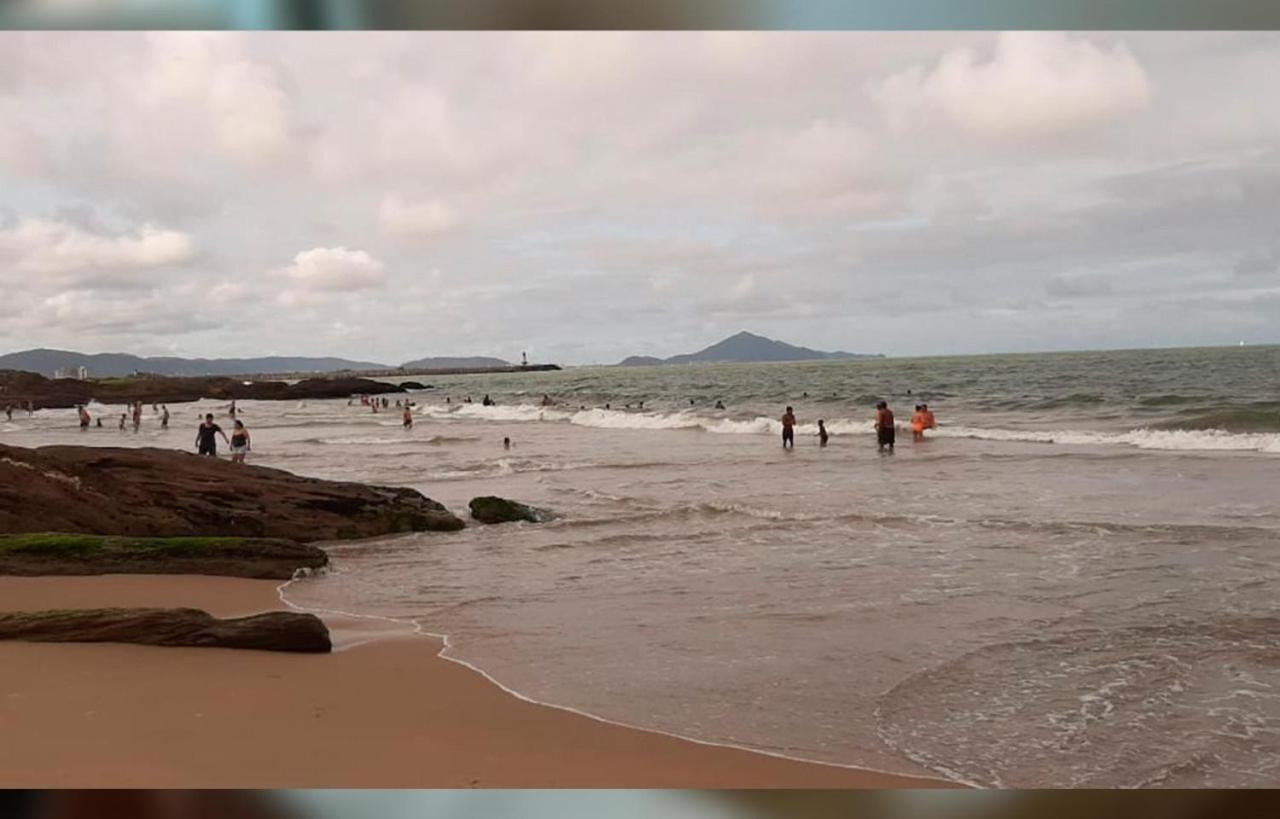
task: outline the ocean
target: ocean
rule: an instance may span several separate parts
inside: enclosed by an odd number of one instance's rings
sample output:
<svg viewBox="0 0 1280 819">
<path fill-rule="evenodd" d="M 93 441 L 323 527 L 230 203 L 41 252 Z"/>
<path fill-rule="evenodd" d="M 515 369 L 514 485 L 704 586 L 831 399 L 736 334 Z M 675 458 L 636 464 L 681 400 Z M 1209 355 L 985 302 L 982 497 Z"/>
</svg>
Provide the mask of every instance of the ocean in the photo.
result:
<svg viewBox="0 0 1280 819">
<path fill-rule="evenodd" d="M 330 544 L 332 569 L 291 582 L 283 594 L 295 606 L 412 621 L 424 632 L 449 635 L 448 656 L 475 666 L 521 696 L 631 725 L 793 757 L 1005 787 L 1280 787 L 1280 346 L 641 368 L 586 368 L 500 375 L 419 377 L 413 430 L 402 430 L 398 415 L 336 401 L 240 403 L 255 443 L 250 462 L 319 477 L 414 487 L 464 516 L 471 496 L 497 494 L 551 509 L 557 520 Z M 113 428 L 121 408 L 89 407 L 108 428 L 80 433 L 70 409 L 0 420 L 2 442 L 191 447 L 197 416 L 218 403 L 173 405 L 172 429 L 162 432 L 148 408 L 140 434 Z M 885 399 L 905 426 L 914 403 L 928 402 L 941 426 L 922 443 L 900 430 L 895 454 L 878 454 L 871 431 L 872 406 Z M 789 403 L 800 421 L 795 451 L 782 450 L 777 419 Z M 816 444 L 819 417 L 833 435 L 828 447 Z"/>
</svg>

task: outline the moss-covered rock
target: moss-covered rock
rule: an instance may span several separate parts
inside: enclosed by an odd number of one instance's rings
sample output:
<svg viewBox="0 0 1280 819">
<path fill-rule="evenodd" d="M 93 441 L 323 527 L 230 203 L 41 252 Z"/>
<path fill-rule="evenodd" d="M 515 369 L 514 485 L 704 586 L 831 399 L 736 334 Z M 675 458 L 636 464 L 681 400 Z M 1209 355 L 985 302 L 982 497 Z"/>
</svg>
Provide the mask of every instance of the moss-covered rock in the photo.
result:
<svg viewBox="0 0 1280 819">
<path fill-rule="evenodd" d="M 208 536 L 312 541 L 371 537 L 400 532 L 461 529 L 465 524 L 442 505 L 411 489 L 329 481 L 301 476 L 281 470 L 241 464 L 171 450 L 73 446 L 52 446 L 30 449 L 0 445 L 0 532 L 24 533 L 50 531 L 145 537 Z"/>
<path fill-rule="evenodd" d="M 240 618 L 219 619 L 199 609 L 112 608 L 0 613 L 0 640 L 17 640 L 37 642 L 115 642 L 162 646 L 218 647 L 290 652 L 325 653 L 331 651 L 331 641 L 326 625 L 314 615 L 289 612 L 269 612 Z"/>
<path fill-rule="evenodd" d="M 316 569 L 328 564 L 327 554 L 318 547 L 282 539 L 225 537 L 128 537 L 67 533 L 25 533 L 0 536 L 0 575 L 84 575 L 124 573 L 217 575 L 264 579 L 290 579 L 298 569 Z"/>
<path fill-rule="evenodd" d="M 554 514 L 548 511 L 496 496 L 484 496 L 471 499 L 469 506 L 472 517 L 481 523 L 492 524 L 521 521 L 537 523 L 545 522 L 554 518 Z"/>
</svg>

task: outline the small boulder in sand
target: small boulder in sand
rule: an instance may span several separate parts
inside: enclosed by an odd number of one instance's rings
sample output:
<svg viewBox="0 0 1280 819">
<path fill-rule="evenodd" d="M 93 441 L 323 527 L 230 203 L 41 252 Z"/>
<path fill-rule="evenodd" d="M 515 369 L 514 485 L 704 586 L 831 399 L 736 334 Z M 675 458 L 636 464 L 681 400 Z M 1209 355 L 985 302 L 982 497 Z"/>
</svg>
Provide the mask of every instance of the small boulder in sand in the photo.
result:
<svg viewBox="0 0 1280 819">
<path fill-rule="evenodd" d="M 551 520 L 555 517 L 552 512 L 495 496 L 484 496 L 471 499 L 469 506 L 473 518 L 481 523 L 492 524 L 520 521 L 539 523 Z"/>
<path fill-rule="evenodd" d="M 201 610 L 184 608 L 110 608 L 106 609 L 79 609 L 0 613 L 0 639 L 40 642 L 112 642 L 162 646 L 214 647 L 309 653 L 326 653 L 332 650 L 328 629 L 319 618 L 311 614 L 288 612 L 268 612 L 240 618 L 219 619 Z"/>
</svg>

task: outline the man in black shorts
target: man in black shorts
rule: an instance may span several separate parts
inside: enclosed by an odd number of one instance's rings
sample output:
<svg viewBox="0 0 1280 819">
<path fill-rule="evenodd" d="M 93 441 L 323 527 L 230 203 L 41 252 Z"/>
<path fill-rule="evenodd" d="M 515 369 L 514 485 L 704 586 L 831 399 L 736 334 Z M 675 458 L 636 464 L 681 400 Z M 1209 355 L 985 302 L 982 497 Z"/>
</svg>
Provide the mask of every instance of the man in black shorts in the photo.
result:
<svg viewBox="0 0 1280 819">
<path fill-rule="evenodd" d="M 794 448 L 794 428 L 796 421 L 792 406 L 787 406 L 785 412 L 781 418 L 782 430 L 782 440 L 784 448 Z"/>
<path fill-rule="evenodd" d="M 875 426 L 879 451 L 887 450 L 891 453 L 894 449 L 895 435 L 894 415 L 885 402 L 881 401 L 876 405 Z"/>
<path fill-rule="evenodd" d="M 217 456 L 215 435 L 221 435 L 225 443 L 230 443 L 224 431 L 214 422 L 212 413 L 207 413 L 204 421 L 199 426 L 197 432 L 196 445 L 201 456 Z"/>
</svg>

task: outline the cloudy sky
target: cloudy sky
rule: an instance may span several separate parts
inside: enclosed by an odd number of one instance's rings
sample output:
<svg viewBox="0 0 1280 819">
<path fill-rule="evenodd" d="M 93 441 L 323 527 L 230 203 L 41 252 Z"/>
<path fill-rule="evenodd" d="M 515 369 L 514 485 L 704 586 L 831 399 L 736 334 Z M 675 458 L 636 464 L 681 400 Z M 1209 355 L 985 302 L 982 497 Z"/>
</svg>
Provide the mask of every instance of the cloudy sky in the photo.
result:
<svg viewBox="0 0 1280 819">
<path fill-rule="evenodd" d="M 904 354 L 1280 342 L 1280 37 L 1274 34 L 710 33 L 606 34 L 458 33 L 0 33 L 0 352 L 36 346 L 177 355 L 340 355 L 395 363 L 424 355 L 485 354 L 571 364 L 691 351 L 742 328 L 812 347 Z"/>
</svg>

